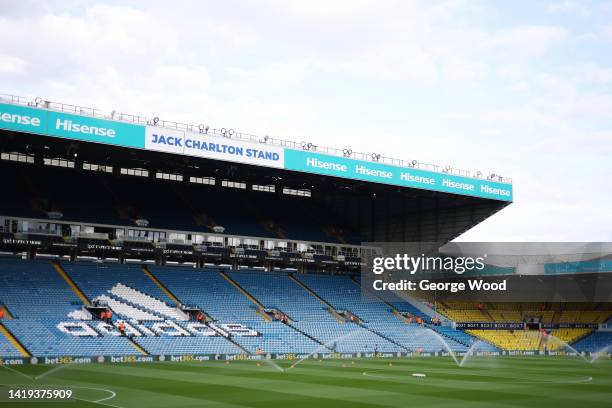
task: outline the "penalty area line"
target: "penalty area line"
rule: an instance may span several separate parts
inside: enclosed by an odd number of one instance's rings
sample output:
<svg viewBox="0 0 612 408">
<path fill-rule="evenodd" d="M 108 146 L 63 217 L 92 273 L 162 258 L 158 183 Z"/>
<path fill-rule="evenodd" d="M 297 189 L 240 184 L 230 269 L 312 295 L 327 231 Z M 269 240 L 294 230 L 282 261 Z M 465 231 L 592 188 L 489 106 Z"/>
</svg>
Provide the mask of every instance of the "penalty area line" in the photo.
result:
<svg viewBox="0 0 612 408">
<path fill-rule="evenodd" d="M 95 400 L 88 400 L 80 398 L 72 397 L 77 400 L 108 406 L 118 408 L 124 408 L 114 405 L 103 402 L 115 398 L 117 394 L 112 390 L 97 387 L 75 386 L 71 388 L 77 388 L 93 390 L 102 391 L 112 394 L 106 397 Z"/>
<path fill-rule="evenodd" d="M 120 406 L 106 403 L 102 402 L 100 402 L 100 400 L 93 401 L 80 398 L 73 397 L 73 399 L 80 401 L 97 404 L 114 408 L 125 408 Z"/>
</svg>

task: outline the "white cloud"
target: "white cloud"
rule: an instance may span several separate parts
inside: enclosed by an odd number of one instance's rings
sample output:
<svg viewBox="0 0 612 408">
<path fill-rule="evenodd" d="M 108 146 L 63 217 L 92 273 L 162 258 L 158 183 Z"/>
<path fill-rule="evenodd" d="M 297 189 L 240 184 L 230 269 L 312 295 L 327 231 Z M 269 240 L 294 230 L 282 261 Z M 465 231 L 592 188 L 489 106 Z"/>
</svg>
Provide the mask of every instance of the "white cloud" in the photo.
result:
<svg viewBox="0 0 612 408">
<path fill-rule="evenodd" d="M 263 64 L 254 68 L 234 67 L 230 66 L 227 70 L 228 78 L 225 84 L 225 90 L 238 93 L 245 92 L 247 89 L 251 91 L 264 88 L 270 91 L 276 91 L 302 85 L 306 77 L 316 63 L 308 60 L 293 60 L 291 61 L 274 62 L 267 64 Z"/>
<path fill-rule="evenodd" d="M 572 0 L 565 0 L 553 2 L 547 6 L 546 10 L 550 13 L 555 14 L 574 13 L 579 13 L 583 15 L 588 15 L 589 13 L 588 9 L 584 5 Z"/>
<path fill-rule="evenodd" d="M 598 32 L 599 39 L 600 38 L 608 41 L 612 41 L 612 24 L 607 24 L 600 28 Z"/>
<path fill-rule="evenodd" d="M 612 83 L 612 68 L 602 67 L 594 63 L 578 63 L 571 68 L 569 74 L 575 82 L 583 82 L 601 84 L 605 84 Z"/>
<path fill-rule="evenodd" d="M 167 7 L 165 2 L 154 0 L 121 6 L 105 3 L 78 7 L 50 2 L 30 13 L 27 7 L 13 7 L 0 17 L 0 82 L 5 92 L 38 95 L 55 100 L 197 124 L 203 122 L 215 127 L 339 147 L 351 146 L 356 150 L 506 175 L 515 178 L 516 202 L 465 236 L 474 240 L 541 239 L 610 239 L 609 190 L 601 192 L 597 200 L 584 193 L 606 184 L 605 171 L 610 168 L 612 92 L 612 67 L 604 57 L 606 48 L 595 48 L 595 56 L 575 50 L 572 33 L 589 31 L 596 23 L 569 29 L 562 24 L 573 5 L 569 0 L 549 7 L 550 14 L 529 17 L 503 16 L 495 5 L 461 1 L 425 2 L 401 1 L 275 2 L 205 4 L 191 2 L 182 7 Z M 612 25 L 596 29 L 597 39 L 612 38 Z"/>
<path fill-rule="evenodd" d="M 21 74 L 25 71 L 27 64 L 22 58 L 16 57 L 8 55 L 4 55 L 0 54 L 0 74 L 8 75 Z"/>
<path fill-rule="evenodd" d="M 587 41 L 612 41 L 612 24 L 606 24 L 598 27 L 598 28 L 592 31 L 589 26 L 590 30 L 585 32 L 578 37 L 580 40 Z"/>
<path fill-rule="evenodd" d="M 495 33 L 487 40 L 483 43 L 485 48 L 498 49 L 506 58 L 513 58 L 517 57 L 526 58 L 540 55 L 547 51 L 552 47 L 561 43 L 568 35 L 567 30 L 561 27 L 549 26 L 525 25 L 501 30 Z"/>
<path fill-rule="evenodd" d="M 333 1 L 321 0 L 312 0 L 308 1 L 294 0 L 279 1 L 274 4 L 282 9 L 283 8 L 295 18 L 299 19 L 314 20 L 353 20 L 357 17 L 367 17 L 379 2 L 372 0 L 337 0 Z"/>
<path fill-rule="evenodd" d="M 411 79 L 418 80 L 432 80 L 436 78 L 438 74 L 438 66 L 430 54 L 425 50 L 416 44 L 408 43 L 403 44 L 398 43 L 385 45 L 373 52 L 369 52 L 341 61 L 337 62 L 335 68 L 338 73 L 346 73 L 364 75 L 380 79 L 389 80 Z"/>
</svg>

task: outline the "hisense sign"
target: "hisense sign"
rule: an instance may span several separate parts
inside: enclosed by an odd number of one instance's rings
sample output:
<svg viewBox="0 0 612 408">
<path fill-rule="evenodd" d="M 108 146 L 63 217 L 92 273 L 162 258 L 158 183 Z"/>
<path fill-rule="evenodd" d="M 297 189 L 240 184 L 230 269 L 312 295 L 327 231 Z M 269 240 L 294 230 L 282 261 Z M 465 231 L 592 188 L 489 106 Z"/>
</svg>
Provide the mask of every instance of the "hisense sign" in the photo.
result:
<svg viewBox="0 0 612 408">
<path fill-rule="evenodd" d="M 136 124 L 17 105 L 0 103 L 0 128 L 21 132 L 38 134 L 127 147 L 268 167 L 325 175 L 392 185 L 506 201 L 512 201 L 513 193 L 511 184 L 450 174 L 335 156 L 308 151 L 291 149 L 263 142 L 247 141 L 203 133 Z"/>
</svg>

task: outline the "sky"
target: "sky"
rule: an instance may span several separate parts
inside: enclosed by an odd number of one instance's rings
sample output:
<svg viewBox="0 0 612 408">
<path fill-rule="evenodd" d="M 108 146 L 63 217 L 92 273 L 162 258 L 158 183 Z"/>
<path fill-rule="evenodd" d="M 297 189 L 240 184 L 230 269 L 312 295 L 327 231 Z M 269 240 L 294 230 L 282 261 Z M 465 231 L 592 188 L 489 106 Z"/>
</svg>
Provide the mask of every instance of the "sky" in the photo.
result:
<svg viewBox="0 0 612 408">
<path fill-rule="evenodd" d="M 0 93 L 19 95 L 176 121 L 236 129 L 241 132 L 341 148 L 509 177 L 513 179 L 514 203 L 458 238 L 464 241 L 612 241 L 612 1 L 391 1 L 378 0 L 178 1 L 52 1 L 0 0 Z"/>
</svg>

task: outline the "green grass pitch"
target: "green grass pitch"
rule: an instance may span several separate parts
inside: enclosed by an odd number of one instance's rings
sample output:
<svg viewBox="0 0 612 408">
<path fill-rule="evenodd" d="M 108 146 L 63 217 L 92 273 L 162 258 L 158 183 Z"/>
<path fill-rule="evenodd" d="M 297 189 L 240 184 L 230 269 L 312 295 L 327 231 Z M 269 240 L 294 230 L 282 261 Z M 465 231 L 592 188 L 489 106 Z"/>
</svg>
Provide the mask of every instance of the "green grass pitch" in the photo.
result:
<svg viewBox="0 0 612 408">
<path fill-rule="evenodd" d="M 99 364 L 56 366 L 25 366 L 0 369 L 2 396 L 6 398 L 8 389 L 23 386 L 31 388 L 71 388 L 78 400 L 60 403 L 11 402 L 0 401 L 0 405 L 11 407 L 97 407 L 106 406 L 126 408 L 139 407 L 315 407 L 413 407 L 581 407 L 585 408 L 612 407 L 612 360 L 606 357 L 589 364 L 578 357 L 475 357 L 459 368 L 450 357 L 427 358 L 328 360 L 307 360 L 292 368 L 290 361 L 276 361 L 284 372 L 264 362 L 247 361 L 186 363 Z M 412 373 L 424 373 L 426 378 L 414 378 Z"/>
</svg>

